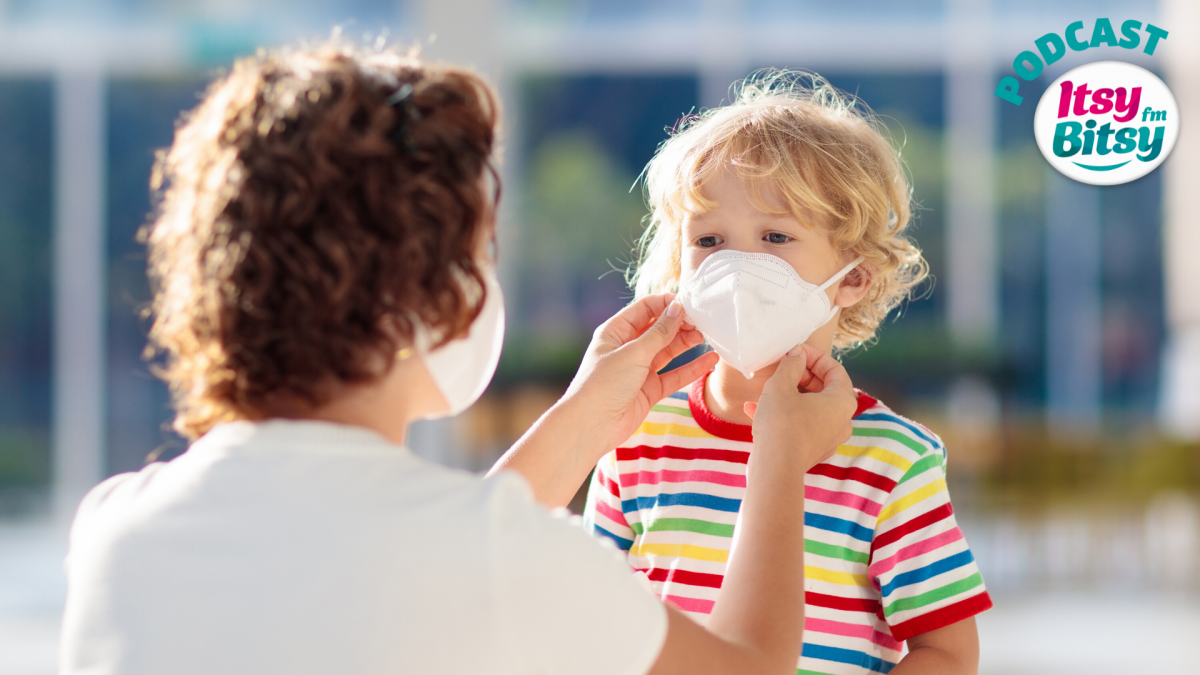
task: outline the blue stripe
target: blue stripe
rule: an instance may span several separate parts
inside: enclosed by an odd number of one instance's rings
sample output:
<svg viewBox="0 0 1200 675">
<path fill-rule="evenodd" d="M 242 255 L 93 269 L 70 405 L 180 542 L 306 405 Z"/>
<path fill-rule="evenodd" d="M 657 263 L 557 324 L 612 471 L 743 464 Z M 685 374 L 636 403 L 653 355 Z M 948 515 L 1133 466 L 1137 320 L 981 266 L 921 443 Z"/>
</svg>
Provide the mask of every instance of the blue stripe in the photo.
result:
<svg viewBox="0 0 1200 675">
<path fill-rule="evenodd" d="M 873 671 L 886 674 L 895 667 L 894 663 L 872 656 L 860 651 L 806 643 L 802 647 L 802 657 L 819 659 L 858 666 Z"/>
<path fill-rule="evenodd" d="M 969 549 L 957 554 L 940 560 L 918 569 L 896 575 L 890 583 L 882 586 L 881 591 L 883 597 L 888 597 L 896 588 L 924 581 L 938 575 L 964 566 L 975 562 Z"/>
<path fill-rule="evenodd" d="M 632 540 L 625 539 L 616 535 L 597 525 L 593 524 L 591 526 L 593 533 L 605 536 L 613 540 L 622 551 L 629 551 L 633 544 Z"/>
<path fill-rule="evenodd" d="M 942 449 L 941 443 L 929 436 L 919 428 L 896 416 L 882 413 L 865 413 L 853 419 L 857 420 L 880 421 L 892 423 L 902 426 L 922 440 L 928 443 L 936 449 Z"/>
<path fill-rule="evenodd" d="M 666 398 L 687 401 L 688 399 L 688 393 L 685 391 L 677 391 Z"/>
<path fill-rule="evenodd" d="M 806 526 L 848 535 L 863 542 L 871 542 L 873 537 L 873 529 L 869 529 L 851 521 L 821 514 L 811 513 L 806 511 L 804 521 Z"/>
<path fill-rule="evenodd" d="M 705 494 L 691 493 L 661 493 L 655 496 L 641 496 L 631 499 L 622 501 L 622 509 L 625 514 L 641 510 L 649 510 L 659 506 L 693 506 L 734 513 L 738 512 L 742 500 L 717 497 Z"/>
</svg>

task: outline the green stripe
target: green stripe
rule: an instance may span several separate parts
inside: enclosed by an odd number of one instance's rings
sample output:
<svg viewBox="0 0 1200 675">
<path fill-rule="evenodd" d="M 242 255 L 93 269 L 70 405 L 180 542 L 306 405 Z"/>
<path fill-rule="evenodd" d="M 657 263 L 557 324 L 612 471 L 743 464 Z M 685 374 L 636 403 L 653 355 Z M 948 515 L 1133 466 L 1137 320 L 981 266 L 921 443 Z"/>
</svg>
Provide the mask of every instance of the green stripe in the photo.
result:
<svg viewBox="0 0 1200 675">
<path fill-rule="evenodd" d="M 977 572 L 969 577 L 947 585 L 912 597 L 898 599 L 885 608 L 885 615 L 890 616 L 896 612 L 919 608 L 955 595 L 965 592 L 982 584 L 981 574 Z"/>
<path fill-rule="evenodd" d="M 853 431 L 853 436 L 874 437 L 888 438 L 900 443 L 912 449 L 920 455 L 923 455 L 929 451 L 928 447 L 904 434 L 893 430 L 877 428 L 857 427 Z"/>
<path fill-rule="evenodd" d="M 855 563 L 867 564 L 869 561 L 869 554 L 864 552 L 855 551 L 848 548 L 806 539 L 805 542 L 805 552 L 825 557 L 839 559 Z"/>
<path fill-rule="evenodd" d="M 797 675 L 830 675 L 829 673 L 825 673 L 821 672 L 802 669 L 797 669 Z"/>
<path fill-rule="evenodd" d="M 651 410 L 653 412 L 661 412 L 677 414 L 689 417 L 691 417 L 690 409 L 682 407 L 678 407 L 665 404 L 658 404 L 653 406 Z"/>
<path fill-rule="evenodd" d="M 732 537 L 734 525 L 717 523 L 695 519 L 681 518 L 660 518 L 653 521 L 647 531 L 685 531 L 723 537 Z M 636 535 L 644 534 L 642 523 L 636 522 L 630 525 Z"/>
<path fill-rule="evenodd" d="M 937 466 L 941 466 L 941 457 L 940 453 L 930 453 L 912 465 L 902 478 L 898 481 L 897 486 L 901 485 L 912 478 L 921 474 Z"/>
</svg>

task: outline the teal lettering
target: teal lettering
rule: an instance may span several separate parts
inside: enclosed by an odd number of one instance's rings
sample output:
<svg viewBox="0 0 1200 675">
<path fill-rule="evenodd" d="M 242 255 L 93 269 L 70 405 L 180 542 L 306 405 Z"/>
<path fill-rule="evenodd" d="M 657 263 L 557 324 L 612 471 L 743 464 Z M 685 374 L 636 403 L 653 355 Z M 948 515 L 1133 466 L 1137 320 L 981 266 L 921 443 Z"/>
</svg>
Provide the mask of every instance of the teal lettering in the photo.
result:
<svg viewBox="0 0 1200 675">
<path fill-rule="evenodd" d="M 1047 33 L 1035 41 L 1035 45 L 1047 65 L 1053 64 L 1065 54 L 1066 47 L 1062 39 L 1056 33 Z"/>
<path fill-rule="evenodd" d="M 1072 50 L 1077 51 L 1083 51 L 1089 48 L 1088 43 L 1077 39 L 1076 32 L 1084 27 L 1083 21 L 1077 21 L 1068 25 L 1065 32 L 1066 41 Z"/>
<path fill-rule="evenodd" d="M 1114 136 L 1115 144 L 1112 150 L 1119 154 L 1126 154 L 1133 151 L 1137 146 L 1137 138 L 1138 132 L 1136 127 L 1126 127 L 1118 130 Z"/>
<path fill-rule="evenodd" d="M 1082 147 L 1082 140 L 1080 136 L 1083 129 L 1082 124 L 1073 121 L 1059 122 L 1056 126 L 1052 147 L 1054 155 L 1058 157 L 1069 157 L 1078 153 Z"/>
<path fill-rule="evenodd" d="M 1043 67 L 1042 61 L 1037 55 L 1030 51 L 1022 51 L 1016 58 L 1013 63 L 1014 70 L 1018 76 L 1027 81 L 1031 81 L 1035 79 L 1042 73 Z"/>
<path fill-rule="evenodd" d="M 1150 139 L 1150 130 L 1147 126 L 1138 128 L 1139 136 L 1138 150 L 1148 154 L 1144 155 L 1140 154 L 1136 157 L 1142 161 L 1147 162 L 1152 161 L 1159 156 L 1162 146 L 1165 129 L 1163 126 L 1155 127 L 1153 140 Z"/>
<path fill-rule="evenodd" d="M 1126 20 L 1121 27 L 1121 32 L 1125 39 L 1119 41 L 1119 46 L 1128 49 L 1135 49 L 1140 43 L 1141 38 L 1138 31 L 1141 27 L 1141 22 L 1134 20 Z"/>
<path fill-rule="evenodd" d="M 1098 129 L 1096 140 L 1097 141 L 1096 150 L 1097 154 L 1102 156 L 1108 154 L 1112 151 L 1109 145 L 1109 139 L 1113 132 L 1110 123 L 1106 123 Z"/>
<path fill-rule="evenodd" d="M 1005 76 L 1000 81 L 995 91 L 996 96 L 1015 105 L 1020 106 L 1024 98 L 1017 94 L 1019 88 L 1019 83 L 1017 79 L 1011 76 Z"/>
<path fill-rule="evenodd" d="M 1118 46 L 1118 41 L 1109 19 L 1105 18 L 1099 18 L 1096 22 L 1091 41 L 1090 47 L 1098 47 L 1102 42 L 1109 46 Z"/>
<path fill-rule="evenodd" d="M 1147 24 L 1145 30 L 1149 35 L 1144 52 L 1148 55 L 1153 55 L 1155 49 L 1160 39 L 1166 39 L 1169 33 L 1166 31 L 1151 24 Z"/>
</svg>

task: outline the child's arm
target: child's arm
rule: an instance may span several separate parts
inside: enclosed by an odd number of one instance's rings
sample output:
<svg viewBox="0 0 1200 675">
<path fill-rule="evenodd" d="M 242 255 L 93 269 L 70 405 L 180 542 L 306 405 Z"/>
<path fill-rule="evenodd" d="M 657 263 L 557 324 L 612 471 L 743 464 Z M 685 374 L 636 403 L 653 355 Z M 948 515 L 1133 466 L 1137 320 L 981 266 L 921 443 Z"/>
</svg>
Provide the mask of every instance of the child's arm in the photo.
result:
<svg viewBox="0 0 1200 675">
<path fill-rule="evenodd" d="M 909 652 L 890 673 L 893 675 L 974 675 L 978 672 L 979 650 L 978 634 L 974 617 L 970 617 L 956 623 L 911 637 L 908 641 Z"/>
</svg>

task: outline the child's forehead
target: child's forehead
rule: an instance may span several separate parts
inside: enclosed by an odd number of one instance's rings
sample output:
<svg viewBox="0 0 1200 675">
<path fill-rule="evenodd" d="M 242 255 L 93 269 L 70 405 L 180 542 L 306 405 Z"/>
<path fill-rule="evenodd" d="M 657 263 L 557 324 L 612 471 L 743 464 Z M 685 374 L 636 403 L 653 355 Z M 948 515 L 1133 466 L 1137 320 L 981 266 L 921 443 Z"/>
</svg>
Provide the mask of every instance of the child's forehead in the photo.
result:
<svg viewBox="0 0 1200 675">
<path fill-rule="evenodd" d="M 814 209 L 803 203 L 802 193 L 812 190 L 807 185 L 799 186 L 800 190 L 788 189 L 789 185 L 782 179 L 770 176 L 747 175 L 737 167 L 729 166 L 700 177 L 686 193 L 682 203 L 684 214 L 689 220 L 703 221 L 717 209 L 723 199 L 744 197 L 765 219 L 796 220 L 810 228 L 823 223 L 824 219 Z"/>
</svg>

